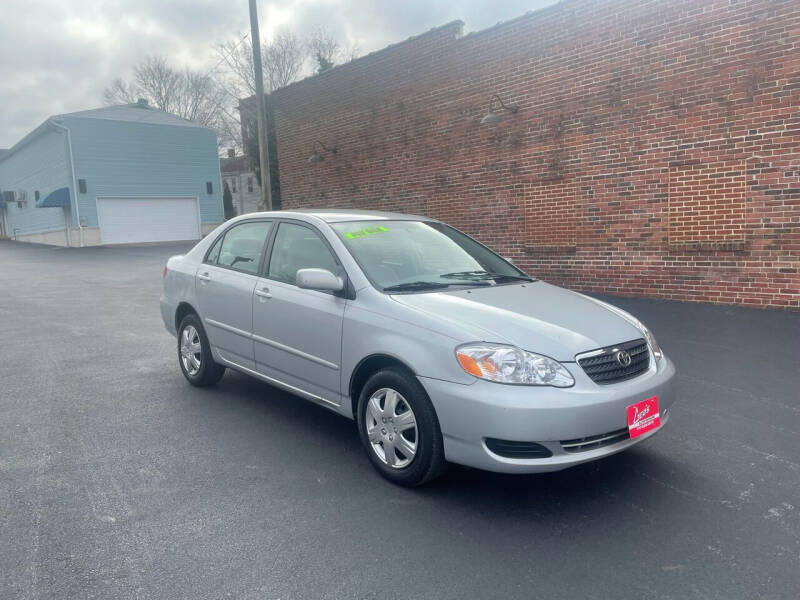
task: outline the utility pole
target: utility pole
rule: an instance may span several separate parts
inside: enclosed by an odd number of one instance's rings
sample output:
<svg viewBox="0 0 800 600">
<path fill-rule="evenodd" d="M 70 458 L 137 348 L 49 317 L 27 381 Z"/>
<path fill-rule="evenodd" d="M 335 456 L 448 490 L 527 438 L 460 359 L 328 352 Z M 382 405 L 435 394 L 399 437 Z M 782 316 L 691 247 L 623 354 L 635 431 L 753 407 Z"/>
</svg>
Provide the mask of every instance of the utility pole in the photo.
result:
<svg viewBox="0 0 800 600">
<path fill-rule="evenodd" d="M 259 28 L 256 0 L 249 0 L 249 4 L 251 28 L 251 43 L 252 47 L 258 115 L 257 114 L 258 137 L 262 195 L 262 201 L 266 210 L 272 210 L 271 186 L 269 166 L 269 151 L 267 143 L 266 120 L 265 102 L 263 82 L 263 74 Z"/>
</svg>

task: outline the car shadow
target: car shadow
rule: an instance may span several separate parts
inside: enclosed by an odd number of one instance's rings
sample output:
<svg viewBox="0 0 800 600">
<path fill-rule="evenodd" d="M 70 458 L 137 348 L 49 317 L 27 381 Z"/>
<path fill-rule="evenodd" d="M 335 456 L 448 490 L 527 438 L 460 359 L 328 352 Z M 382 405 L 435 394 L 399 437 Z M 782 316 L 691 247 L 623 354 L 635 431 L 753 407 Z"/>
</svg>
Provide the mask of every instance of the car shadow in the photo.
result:
<svg viewBox="0 0 800 600">
<path fill-rule="evenodd" d="M 433 502 L 437 504 L 468 506 L 479 512 L 505 513 L 509 511 L 575 513 L 585 512 L 588 507 L 598 502 L 614 503 L 615 498 L 624 498 L 624 502 L 659 502 L 657 498 L 675 471 L 675 466 L 666 455 L 648 450 L 647 443 L 606 458 L 553 473 L 518 475 L 500 474 L 453 465 L 438 479 L 419 488 L 409 489 L 397 487 L 383 480 L 374 470 L 365 456 L 352 421 L 319 406 L 250 377 L 229 371 L 217 387 L 205 390 L 196 400 L 216 407 L 215 418 L 228 418 L 249 424 L 254 440 L 268 435 L 272 445 L 258 450 L 267 454 L 280 447 L 281 459 L 291 461 L 285 466 L 295 471 L 312 473 L 321 466 L 330 472 L 332 485 L 346 485 L 353 493 L 374 494 L 394 493 L 409 500 Z"/>
</svg>

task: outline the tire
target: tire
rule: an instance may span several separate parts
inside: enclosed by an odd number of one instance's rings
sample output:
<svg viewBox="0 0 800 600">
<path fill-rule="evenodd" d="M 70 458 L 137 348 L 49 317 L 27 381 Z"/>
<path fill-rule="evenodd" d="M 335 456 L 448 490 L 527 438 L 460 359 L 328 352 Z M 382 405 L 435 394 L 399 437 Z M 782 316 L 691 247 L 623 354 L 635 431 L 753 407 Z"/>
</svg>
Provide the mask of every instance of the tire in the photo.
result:
<svg viewBox="0 0 800 600">
<path fill-rule="evenodd" d="M 214 385 L 221 379 L 225 372 L 225 367 L 215 363 L 212 356 L 208 339 L 199 317 L 193 313 L 189 313 L 181 322 L 178 329 L 178 335 L 177 352 L 179 365 L 184 376 L 191 385 L 200 387 Z M 187 340 L 195 346 L 199 345 L 199 352 L 189 353 L 184 354 L 184 348 Z"/>
<path fill-rule="evenodd" d="M 441 430 L 432 404 L 421 384 L 410 372 L 396 368 L 386 368 L 372 375 L 363 387 L 359 398 L 357 421 L 360 439 L 371 462 L 381 475 L 393 483 L 410 487 L 422 485 L 440 475 L 446 466 Z"/>
</svg>

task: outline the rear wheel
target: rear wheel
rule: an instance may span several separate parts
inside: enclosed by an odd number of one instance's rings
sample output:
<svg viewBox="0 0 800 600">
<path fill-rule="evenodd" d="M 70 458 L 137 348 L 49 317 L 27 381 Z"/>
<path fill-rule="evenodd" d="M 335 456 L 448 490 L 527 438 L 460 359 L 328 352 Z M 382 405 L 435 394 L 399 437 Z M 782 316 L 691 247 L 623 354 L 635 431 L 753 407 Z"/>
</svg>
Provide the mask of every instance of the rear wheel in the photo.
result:
<svg viewBox="0 0 800 600">
<path fill-rule="evenodd" d="M 387 479 L 399 485 L 410 486 L 420 485 L 438 476 L 445 466 L 442 437 L 435 411 L 425 391 L 413 375 L 401 369 L 388 368 L 380 371 L 369 378 L 361 392 L 358 409 L 358 425 L 360 437 L 370 460 L 377 470 Z"/>
<path fill-rule="evenodd" d="M 196 386 L 207 386 L 216 384 L 224 374 L 226 368 L 214 362 L 211 353 L 209 342 L 199 317 L 193 313 L 187 315 L 181 322 L 178 331 L 178 354 L 179 364 L 182 372 L 189 383 Z"/>
</svg>

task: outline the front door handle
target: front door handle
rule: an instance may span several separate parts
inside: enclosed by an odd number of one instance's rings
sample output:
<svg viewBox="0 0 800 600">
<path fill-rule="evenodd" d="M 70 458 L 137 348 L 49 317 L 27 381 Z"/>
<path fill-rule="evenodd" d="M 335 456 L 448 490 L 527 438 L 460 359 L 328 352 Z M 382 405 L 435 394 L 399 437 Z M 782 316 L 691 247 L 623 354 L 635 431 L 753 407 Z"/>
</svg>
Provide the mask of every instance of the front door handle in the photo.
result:
<svg viewBox="0 0 800 600">
<path fill-rule="evenodd" d="M 202 281 L 203 282 L 207 282 L 211 280 L 211 278 L 208 272 L 204 272 L 206 273 L 199 274 L 197 275 L 198 279 Z"/>
<path fill-rule="evenodd" d="M 267 287 L 264 287 L 255 291 L 255 294 L 261 298 L 265 299 L 269 299 L 273 297 L 272 296 Z"/>
</svg>

